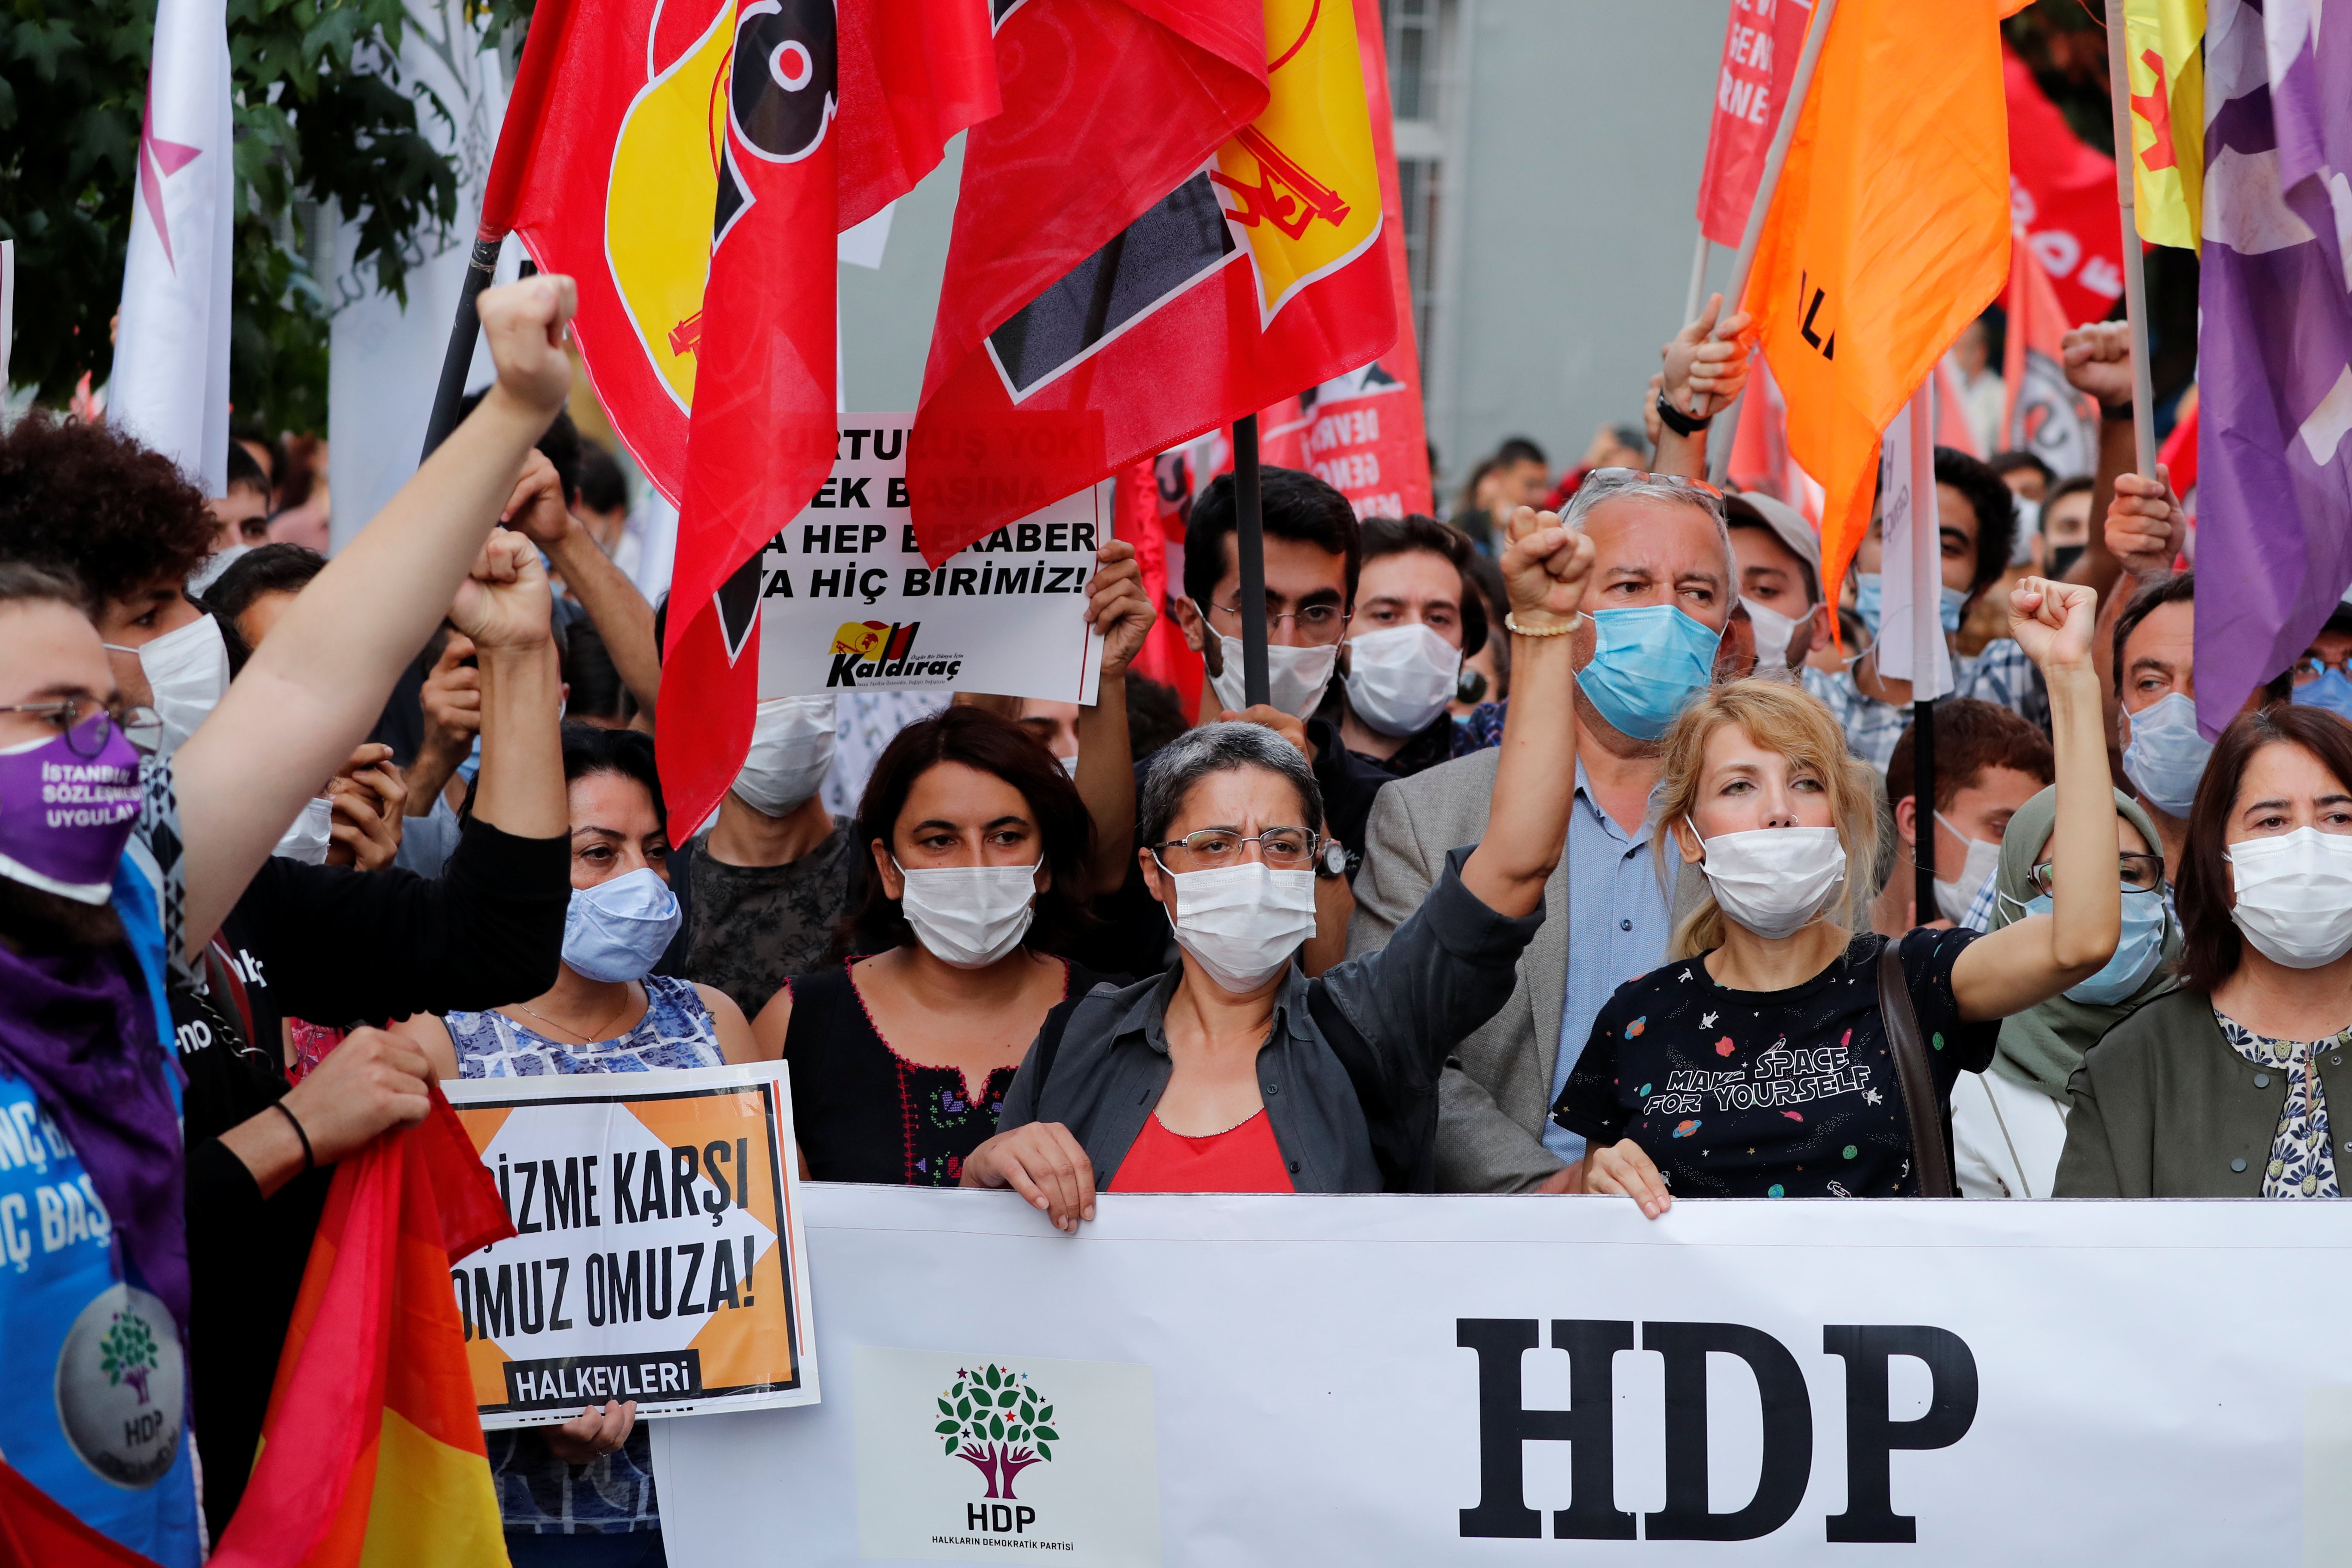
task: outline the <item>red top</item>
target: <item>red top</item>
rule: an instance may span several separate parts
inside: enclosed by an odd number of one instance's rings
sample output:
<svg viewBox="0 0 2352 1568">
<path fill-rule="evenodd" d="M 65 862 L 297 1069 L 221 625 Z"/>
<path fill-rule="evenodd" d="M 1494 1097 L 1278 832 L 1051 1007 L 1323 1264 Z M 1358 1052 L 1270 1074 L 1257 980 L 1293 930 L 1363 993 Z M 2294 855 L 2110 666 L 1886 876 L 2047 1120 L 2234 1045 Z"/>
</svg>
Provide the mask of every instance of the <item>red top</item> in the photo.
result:
<svg viewBox="0 0 2352 1568">
<path fill-rule="evenodd" d="M 1178 1134 L 1166 1128 L 1154 1112 L 1146 1122 L 1119 1167 L 1108 1189 L 1123 1192 L 1197 1193 L 1288 1193 L 1296 1190 L 1264 1108 L 1241 1124 L 1218 1133 L 1198 1138 Z"/>
</svg>

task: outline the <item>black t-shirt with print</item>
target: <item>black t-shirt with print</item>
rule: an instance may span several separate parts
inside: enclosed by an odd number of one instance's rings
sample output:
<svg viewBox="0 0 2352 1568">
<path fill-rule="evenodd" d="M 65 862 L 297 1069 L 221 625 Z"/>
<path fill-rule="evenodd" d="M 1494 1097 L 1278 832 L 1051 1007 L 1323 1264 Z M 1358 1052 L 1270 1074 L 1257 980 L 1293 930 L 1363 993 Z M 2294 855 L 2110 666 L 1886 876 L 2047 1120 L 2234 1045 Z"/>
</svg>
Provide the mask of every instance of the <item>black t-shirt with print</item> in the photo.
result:
<svg viewBox="0 0 2352 1568">
<path fill-rule="evenodd" d="M 1672 963 L 1620 986 L 1597 1016 L 1589 1042 L 1553 1109 L 1553 1120 L 1597 1146 L 1633 1138 L 1642 1145 L 1677 1196 L 1893 1196 L 1916 1194 L 1907 1114 L 1878 1004 L 1876 965 L 1887 938 L 1864 933 L 1827 969 L 1794 988 L 1769 993 L 1732 990 L 1713 981 L 1701 957 Z M 1942 1108 L 1961 1071 L 1982 1071 L 1992 1059 L 2000 1021 L 1961 1021 L 1951 986 L 1952 967 L 1977 931 L 1920 929 L 1903 936 L 1898 948 Z"/>
</svg>

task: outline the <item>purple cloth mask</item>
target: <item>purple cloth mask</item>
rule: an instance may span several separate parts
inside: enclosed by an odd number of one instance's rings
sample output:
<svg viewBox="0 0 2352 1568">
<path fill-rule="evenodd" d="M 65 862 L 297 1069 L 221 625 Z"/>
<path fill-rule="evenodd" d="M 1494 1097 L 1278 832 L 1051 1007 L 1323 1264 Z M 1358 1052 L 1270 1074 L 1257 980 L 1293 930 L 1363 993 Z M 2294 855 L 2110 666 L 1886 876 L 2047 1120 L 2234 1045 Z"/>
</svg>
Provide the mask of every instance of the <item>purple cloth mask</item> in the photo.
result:
<svg viewBox="0 0 2352 1568">
<path fill-rule="evenodd" d="M 141 810 L 140 754 L 118 727 L 111 727 L 95 758 L 77 754 L 68 736 L 0 752 L 0 875 L 32 888 L 95 906 L 108 901 L 113 873 Z M 95 716 L 80 727 L 85 742 L 91 727 L 110 722 Z"/>
</svg>

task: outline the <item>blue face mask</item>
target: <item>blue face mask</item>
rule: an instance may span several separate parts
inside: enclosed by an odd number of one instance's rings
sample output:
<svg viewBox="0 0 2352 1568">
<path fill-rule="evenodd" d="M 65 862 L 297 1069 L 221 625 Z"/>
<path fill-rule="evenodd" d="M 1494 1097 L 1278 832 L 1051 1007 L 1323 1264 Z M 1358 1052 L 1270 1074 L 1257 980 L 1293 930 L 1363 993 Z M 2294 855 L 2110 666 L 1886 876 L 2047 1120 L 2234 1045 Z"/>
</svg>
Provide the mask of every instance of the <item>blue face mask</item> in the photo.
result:
<svg viewBox="0 0 2352 1568">
<path fill-rule="evenodd" d="M 2183 693 L 2171 692 L 2147 709 L 2127 715 L 2130 737 L 2122 760 L 2126 774 L 2145 800 L 2176 819 L 2187 817 L 2213 746 L 2198 732 L 2194 700 Z"/>
<path fill-rule="evenodd" d="M 2121 934 L 2114 955 L 2096 973 L 2065 991 L 2068 999 L 2091 1005 L 2113 1005 L 2126 1000 L 2144 985 L 2161 962 L 2168 918 L 2160 889 L 2142 891 L 2127 890 L 2122 896 Z M 2021 905 L 2026 915 L 2053 913 L 2053 900 L 2044 893 Z"/>
<path fill-rule="evenodd" d="M 650 868 L 642 868 L 591 888 L 572 890 L 561 957 L 566 964 L 589 978 L 607 982 L 641 979 L 649 973 L 682 922 L 679 904 L 666 882 Z"/>
<path fill-rule="evenodd" d="M 2293 689 L 2291 701 L 2294 704 L 2314 706 L 2332 712 L 2352 721 L 2352 680 L 2342 668 L 2331 667 L 2324 669 L 2317 679 Z"/>
<path fill-rule="evenodd" d="M 1578 674 L 1579 686 L 1603 720 L 1630 738 L 1645 741 L 1658 739 L 1694 696 L 1710 684 L 1720 635 L 1671 604 L 1598 611 L 1593 614 L 1597 642 L 1593 660 Z"/>
<path fill-rule="evenodd" d="M 1874 639 L 1880 634 L 1883 611 L 1883 582 L 1880 574 L 1857 574 L 1856 610 Z M 1939 619 L 1947 635 L 1958 631 L 1969 596 L 1966 591 L 1945 586 L 1940 589 Z"/>
</svg>

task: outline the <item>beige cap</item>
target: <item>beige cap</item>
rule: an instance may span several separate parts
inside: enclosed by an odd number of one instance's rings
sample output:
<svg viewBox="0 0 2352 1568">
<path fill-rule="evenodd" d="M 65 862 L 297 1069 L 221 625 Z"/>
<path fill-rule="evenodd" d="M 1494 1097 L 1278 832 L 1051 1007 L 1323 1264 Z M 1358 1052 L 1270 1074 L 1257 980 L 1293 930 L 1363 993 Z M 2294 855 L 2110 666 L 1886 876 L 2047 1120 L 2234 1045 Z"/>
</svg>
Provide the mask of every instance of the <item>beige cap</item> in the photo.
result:
<svg viewBox="0 0 2352 1568">
<path fill-rule="evenodd" d="M 1817 531 L 1793 507 L 1767 494 L 1749 491 L 1725 496 L 1727 524 L 1737 527 L 1743 522 L 1763 524 L 1783 545 L 1803 561 L 1813 574 L 1817 595 L 1821 575 L 1821 546 Z"/>
</svg>

